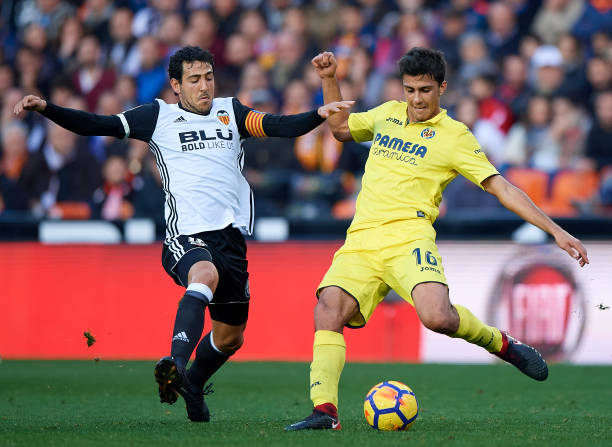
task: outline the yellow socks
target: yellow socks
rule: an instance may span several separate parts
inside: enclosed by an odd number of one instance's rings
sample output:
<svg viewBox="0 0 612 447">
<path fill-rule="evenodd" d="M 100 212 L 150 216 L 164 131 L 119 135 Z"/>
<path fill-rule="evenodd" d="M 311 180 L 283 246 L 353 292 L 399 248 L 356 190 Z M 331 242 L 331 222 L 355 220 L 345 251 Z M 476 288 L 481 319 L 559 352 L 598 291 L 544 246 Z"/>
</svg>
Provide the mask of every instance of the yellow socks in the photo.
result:
<svg viewBox="0 0 612 447">
<path fill-rule="evenodd" d="M 310 370 L 310 397 L 315 407 L 326 403 L 332 403 L 337 409 L 338 403 L 338 383 L 345 363 L 346 351 L 346 346 L 343 335 L 334 331 L 320 330 L 315 332 L 313 351 L 313 359 Z M 502 335 L 498 329 L 484 324 L 466 308 L 459 305 L 454 305 L 460 317 L 459 330 L 454 334 L 450 334 L 451 337 L 460 338 L 484 348 L 491 353 L 499 352 L 502 346 Z"/>
<path fill-rule="evenodd" d="M 338 385 L 341 373 L 345 362 L 346 346 L 343 335 L 334 331 L 320 330 L 315 332 L 313 351 L 313 359 L 310 370 L 310 393 L 311 399 L 315 407 L 322 404 L 329 402 L 338 407 Z"/>
<path fill-rule="evenodd" d="M 497 328 L 486 325 L 477 318 L 465 307 L 458 305 L 453 305 L 459 314 L 460 322 L 458 331 L 454 334 L 449 334 L 450 337 L 463 339 L 470 343 L 475 344 L 484 348 L 491 353 L 496 353 L 500 351 L 502 347 L 502 337 L 501 333 Z"/>
</svg>

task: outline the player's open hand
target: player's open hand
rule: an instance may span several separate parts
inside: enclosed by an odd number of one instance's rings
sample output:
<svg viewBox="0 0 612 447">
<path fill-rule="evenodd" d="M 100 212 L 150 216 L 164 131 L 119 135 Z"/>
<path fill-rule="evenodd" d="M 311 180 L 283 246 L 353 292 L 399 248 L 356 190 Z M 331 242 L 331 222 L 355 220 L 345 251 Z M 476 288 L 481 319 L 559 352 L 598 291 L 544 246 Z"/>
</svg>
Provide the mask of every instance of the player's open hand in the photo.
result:
<svg viewBox="0 0 612 447">
<path fill-rule="evenodd" d="M 355 101 L 352 100 L 348 101 L 338 101 L 329 103 L 319 107 L 317 111 L 319 115 L 323 118 L 327 118 L 333 114 L 348 109 L 354 105 Z"/>
<path fill-rule="evenodd" d="M 578 261 L 582 268 L 585 264 L 590 264 L 587 254 L 587 252 L 583 244 L 577 239 L 565 231 L 561 231 L 560 233 L 555 235 L 555 241 L 560 248 L 564 250 L 572 257 Z"/>
<path fill-rule="evenodd" d="M 15 115 L 19 114 L 24 110 L 37 111 L 39 112 L 45 109 L 48 103 L 43 99 L 37 96 L 33 95 L 27 95 L 17 103 L 14 107 L 14 111 Z"/>
<path fill-rule="evenodd" d="M 314 57 L 311 61 L 312 64 L 315 68 L 318 74 L 322 79 L 328 77 L 334 77 L 336 72 L 337 67 L 337 63 L 334 55 L 330 52 L 323 52 Z"/>
</svg>

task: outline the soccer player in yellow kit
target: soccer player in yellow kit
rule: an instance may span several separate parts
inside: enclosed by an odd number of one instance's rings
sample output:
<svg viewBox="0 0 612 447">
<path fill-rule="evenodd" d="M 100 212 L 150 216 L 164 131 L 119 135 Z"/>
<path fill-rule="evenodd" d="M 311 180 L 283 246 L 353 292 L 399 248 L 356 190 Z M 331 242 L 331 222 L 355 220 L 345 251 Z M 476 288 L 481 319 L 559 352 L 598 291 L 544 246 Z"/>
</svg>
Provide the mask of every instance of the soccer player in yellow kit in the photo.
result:
<svg viewBox="0 0 612 447">
<path fill-rule="evenodd" d="M 558 245 L 583 266 L 590 262 L 583 244 L 556 224 L 530 200 L 525 193 L 505 180 L 488 160 L 477 141 L 465 125 L 449 117 L 440 106 L 440 98 L 446 88 L 444 59 L 439 51 L 414 47 L 398 62 L 406 101 L 390 101 L 363 113 L 340 112 L 327 119 L 333 133 L 339 141 L 372 141 L 354 217 L 343 246 L 335 253 L 332 264 L 317 290 L 318 300 L 314 313 L 315 333 L 310 378 L 310 394 L 314 407 L 312 414 L 303 420 L 286 427 L 288 431 L 307 429 L 341 429 L 337 409 L 339 380 L 345 361 L 344 326 L 355 328 L 364 326 L 377 306 L 391 288 L 414 306 L 420 320 L 428 329 L 478 345 L 513 365 L 534 380 L 545 380 L 548 375 L 547 363 L 535 349 L 518 341 L 496 328 L 484 324 L 465 307 L 451 303 L 441 258 L 436 247 L 433 223 L 438 215 L 442 191 L 459 173 L 494 196 L 507 208 L 550 234 Z M 322 80 L 325 103 L 342 100 L 335 74 L 337 65 L 334 54 L 325 52 L 315 57 L 312 62 Z"/>
</svg>

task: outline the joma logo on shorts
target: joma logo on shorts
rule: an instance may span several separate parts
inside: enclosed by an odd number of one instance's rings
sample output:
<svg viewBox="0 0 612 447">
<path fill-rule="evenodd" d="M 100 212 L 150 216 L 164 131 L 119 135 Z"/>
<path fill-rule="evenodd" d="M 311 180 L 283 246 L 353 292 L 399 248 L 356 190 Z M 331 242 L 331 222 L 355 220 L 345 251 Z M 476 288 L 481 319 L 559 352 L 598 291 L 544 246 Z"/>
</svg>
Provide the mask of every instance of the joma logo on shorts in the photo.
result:
<svg viewBox="0 0 612 447">
<path fill-rule="evenodd" d="M 435 272 L 439 274 L 441 274 L 440 270 L 437 269 L 432 267 L 426 266 L 421 266 L 420 271 L 420 272 L 427 271 L 431 271 Z"/>
</svg>

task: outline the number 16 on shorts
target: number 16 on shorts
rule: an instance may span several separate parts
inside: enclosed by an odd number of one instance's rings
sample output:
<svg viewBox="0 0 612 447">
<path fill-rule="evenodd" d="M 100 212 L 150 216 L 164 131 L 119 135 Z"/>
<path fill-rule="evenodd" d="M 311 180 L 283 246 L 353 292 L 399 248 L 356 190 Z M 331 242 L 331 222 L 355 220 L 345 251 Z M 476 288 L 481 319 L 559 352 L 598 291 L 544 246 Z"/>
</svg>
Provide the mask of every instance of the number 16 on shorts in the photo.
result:
<svg viewBox="0 0 612 447">
<path fill-rule="evenodd" d="M 421 272 L 428 271 L 432 271 L 437 273 L 442 274 L 440 269 L 438 265 L 438 260 L 434 254 L 431 250 L 427 250 L 417 247 L 411 252 L 415 260 L 417 268 L 417 271 Z"/>
</svg>

